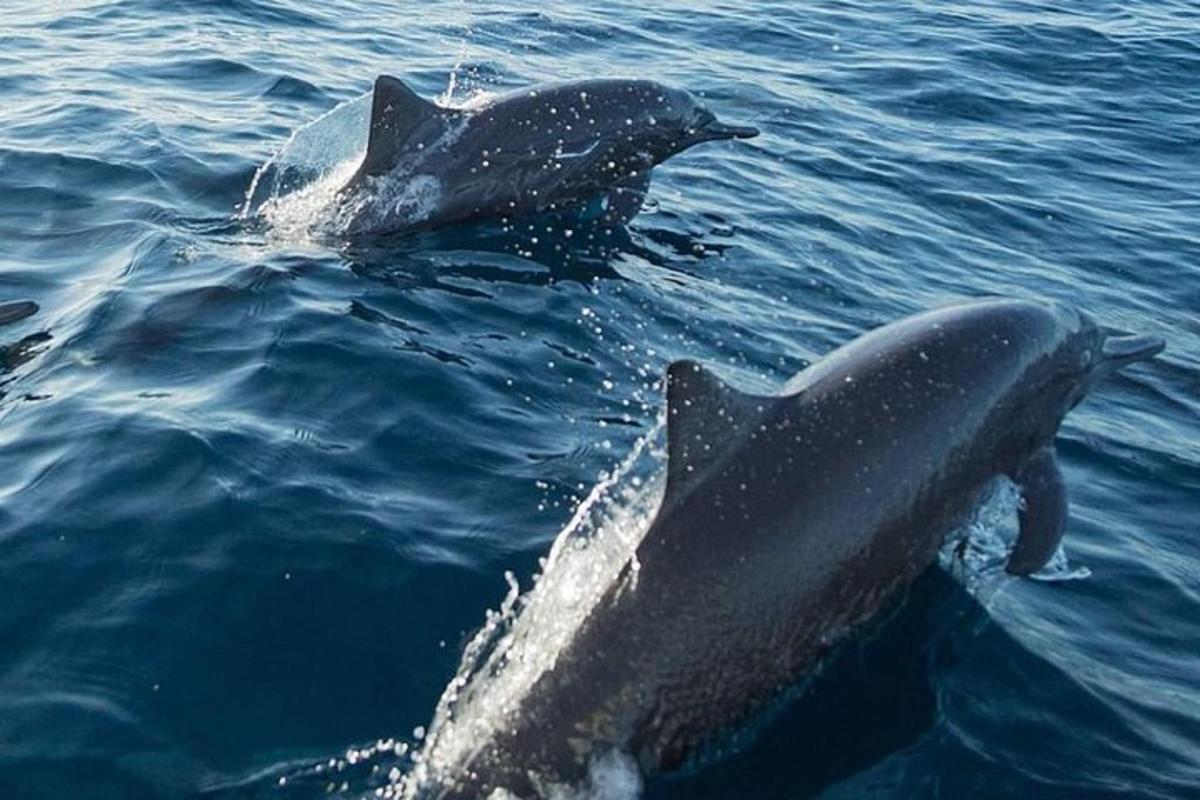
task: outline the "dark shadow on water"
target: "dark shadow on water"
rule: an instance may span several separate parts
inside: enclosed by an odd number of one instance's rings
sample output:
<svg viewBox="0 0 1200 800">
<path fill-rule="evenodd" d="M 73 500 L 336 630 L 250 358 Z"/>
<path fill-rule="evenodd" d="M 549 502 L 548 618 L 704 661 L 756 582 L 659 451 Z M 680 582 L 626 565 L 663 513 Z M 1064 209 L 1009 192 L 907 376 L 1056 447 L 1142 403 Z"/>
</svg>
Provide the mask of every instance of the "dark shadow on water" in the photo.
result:
<svg viewBox="0 0 1200 800">
<path fill-rule="evenodd" d="M 446 279 L 463 278 L 484 283 L 498 282 L 540 286 L 561 282 L 589 283 L 595 280 L 624 280 L 611 263 L 630 238 L 623 228 L 572 228 L 550 218 L 521 222 L 522 233 L 500 222 L 484 222 L 410 234 L 354 239 L 342 247 L 342 255 L 355 273 L 367 278 L 402 287 L 433 286 L 461 292 L 461 287 L 445 284 Z"/>
<path fill-rule="evenodd" d="M 512 221 L 483 220 L 430 231 L 382 236 L 358 237 L 345 242 L 340 251 L 352 270 L 360 276 L 406 288 L 431 286 L 462 292 L 462 287 L 447 286 L 443 279 L 463 278 L 484 283 L 503 282 L 535 286 L 566 282 L 586 284 L 599 280 L 626 281 L 616 267 L 622 260 L 635 259 L 663 269 L 687 273 L 701 259 L 724 254 L 730 245 L 718 240 L 729 236 L 730 226 L 724 220 L 704 218 L 701 232 L 672 229 L 685 227 L 680 221 L 663 214 L 662 221 L 669 226 L 646 224 L 655 217 L 643 216 L 644 223 L 633 227 L 601 218 L 593 220 L 563 214 L 528 217 Z"/>
<path fill-rule="evenodd" d="M 39 309 L 38 305 L 31 301 L 19 301 L 0 304 L 0 326 L 13 324 L 35 314 Z"/>
</svg>

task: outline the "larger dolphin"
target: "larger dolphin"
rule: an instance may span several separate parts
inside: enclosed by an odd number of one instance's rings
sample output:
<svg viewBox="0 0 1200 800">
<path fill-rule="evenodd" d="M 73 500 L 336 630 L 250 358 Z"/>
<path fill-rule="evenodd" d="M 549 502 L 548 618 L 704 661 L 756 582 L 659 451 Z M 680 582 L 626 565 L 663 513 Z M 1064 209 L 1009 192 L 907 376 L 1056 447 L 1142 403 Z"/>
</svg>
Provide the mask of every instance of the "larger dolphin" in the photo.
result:
<svg viewBox="0 0 1200 800">
<path fill-rule="evenodd" d="M 662 504 L 625 568 L 554 661 L 521 697 L 509 698 L 504 718 L 457 763 L 439 762 L 435 735 L 420 798 L 483 798 L 501 787 L 523 798 L 544 797 L 549 784 L 578 784 L 592 763 L 607 752 L 627 752 L 646 773 L 677 765 L 714 734 L 738 725 L 810 669 L 831 646 L 877 613 L 933 562 L 947 534 L 971 512 L 984 488 L 999 475 L 1013 480 L 1023 496 L 1018 539 L 1006 567 L 1020 576 L 1044 567 L 1060 543 L 1067 521 L 1067 499 L 1053 444 L 1062 419 L 1098 381 L 1129 363 L 1153 357 L 1164 347 L 1159 338 L 1108 336 L 1087 317 L 1065 306 L 1011 299 L 988 299 L 930 311 L 878 328 L 812 364 L 771 397 L 739 392 L 693 361 L 674 362 L 667 372 L 668 473 Z"/>
<path fill-rule="evenodd" d="M 478 107 L 450 109 L 426 101 L 395 77 L 381 76 L 375 82 L 367 150 L 359 169 L 341 191 L 343 229 L 351 233 L 409 231 L 488 217 L 512 217 L 544 212 L 581 212 L 588 206 L 616 221 L 626 221 L 640 210 L 653 167 L 675 154 L 704 141 L 756 136 L 757 129 L 723 124 L 689 93 L 647 80 L 592 80 L 532 87 L 501 95 Z"/>
</svg>

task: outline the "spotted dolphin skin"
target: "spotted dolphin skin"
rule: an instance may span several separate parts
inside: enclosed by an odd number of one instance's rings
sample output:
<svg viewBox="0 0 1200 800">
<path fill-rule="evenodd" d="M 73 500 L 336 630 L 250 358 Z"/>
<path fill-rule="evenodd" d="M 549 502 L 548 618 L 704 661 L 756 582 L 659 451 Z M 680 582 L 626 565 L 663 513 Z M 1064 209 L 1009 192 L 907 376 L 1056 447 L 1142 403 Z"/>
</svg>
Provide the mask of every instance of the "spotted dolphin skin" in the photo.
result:
<svg viewBox="0 0 1200 800">
<path fill-rule="evenodd" d="M 378 233 L 425 229 L 483 218 L 508 218 L 540 213 L 579 211 L 593 205 L 615 222 L 625 222 L 640 210 L 653 166 L 701 142 L 757 136 L 757 129 L 723 124 L 689 93 L 646 80 L 594 80 L 539 86 L 507 93 L 475 108 L 451 109 L 426 101 L 395 77 L 381 76 L 375 82 L 367 152 L 359 169 L 340 192 L 344 230 L 353 233 Z"/>
<path fill-rule="evenodd" d="M 492 796 L 545 797 L 547 784 L 580 784 L 596 759 L 622 752 L 645 773 L 677 766 L 713 735 L 735 729 L 810 670 L 830 647 L 873 617 L 934 562 L 945 537 L 968 517 L 988 485 L 1000 475 L 1012 479 L 1023 496 L 1018 538 L 1006 568 L 1021 576 L 1042 568 L 1056 551 L 1067 523 L 1067 498 L 1053 447 L 1063 417 L 1104 377 L 1135 361 L 1152 358 L 1165 346 L 1159 338 L 1109 336 L 1084 315 L 1062 305 L 1010 299 L 986 299 L 922 313 L 879 328 L 833 352 L 793 378 L 777 395 L 754 395 L 735 390 L 696 362 L 678 361 L 667 370 L 667 480 L 661 505 L 626 567 L 525 696 L 511 698 L 487 739 L 474 742 L 461 763 L 439 764 L 432 750 L 424 797 L 461 800 Z"/>
</svg>

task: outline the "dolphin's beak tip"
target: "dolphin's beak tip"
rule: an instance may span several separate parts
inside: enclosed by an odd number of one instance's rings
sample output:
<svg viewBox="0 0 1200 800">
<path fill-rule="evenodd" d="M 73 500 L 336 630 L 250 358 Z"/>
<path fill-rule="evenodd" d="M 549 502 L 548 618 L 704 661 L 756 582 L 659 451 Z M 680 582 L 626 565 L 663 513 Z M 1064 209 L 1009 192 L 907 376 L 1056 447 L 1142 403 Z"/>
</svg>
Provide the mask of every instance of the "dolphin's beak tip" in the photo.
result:
<svg viewBox="0 0 1200 800">
<path fill-rule="evenodd" d="M 735 126 L 731 125 L 726 127 L 731 138 L 738 139 L 747 139 L 754 138 L 760 135 L 761 131 L 757 127 L 751 126 Z"/>
<path fill-rule="evenodd" d="M 1164 339 L 1157 336 L 1150 335 L 1139 337 L 1143 343 L 1143 350 L 1139 355 L 1141 360 L 1145 360 L 1156 357 L 1166 349 L 1166 343 Z"/>
<path fill-rule="evenodd" d="M 760 130 L 752 126 L 729 125 L 715 120 L 706 126 L 700 129 L 702 133 L 701 141 L 710 140 L 747 139 L 756 137 L 760 134 Z"/>
<path fill-rule="evenodd" d="M 1164 351 L 1166 347 L 1166 341 L 1160 337 L 1151 335 L 1139 335 L 1137 336 L 1117 336 L 1107 339 L 1103 346 L 1103 353 L 1105 360 L 1111 362 L 1118 368 L 1127 364 L 1152 359 Z"/>
</svg>

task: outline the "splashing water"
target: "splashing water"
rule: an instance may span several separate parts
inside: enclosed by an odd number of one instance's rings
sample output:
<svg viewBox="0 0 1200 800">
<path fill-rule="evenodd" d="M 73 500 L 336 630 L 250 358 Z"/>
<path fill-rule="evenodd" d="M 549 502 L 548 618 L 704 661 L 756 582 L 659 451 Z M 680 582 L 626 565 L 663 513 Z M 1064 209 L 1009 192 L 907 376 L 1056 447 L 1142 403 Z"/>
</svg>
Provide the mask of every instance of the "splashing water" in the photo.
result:
<svg viewBox="0 0 1200 800">
<path fill-rule="evenodd" d="M 347 197 L 340 197 L 340 184 L 331 182 L 327 186 L 333 195 L 325 213 L 328 227 L 336 234 L 348 234 L 369 231 L 384 232 L 389 228 L 410 226 L 426 220 L 436 210 L 443 188 L 440 181 L 432 175 L 420 172 L 430 163 L 437 161 L 461 136 L 469 124 L 469 118 L 463 117 L 447 127 L 435 141 L 398 162 L 387 174 L 365 177 Z"/>
<path fill-rule="evenodd" d="M 1022 502 L 1018 488 L 1010 481 L 1000 477 L 987 489 L 971 520 L 949 536 L 939 554 L 939 563 L 985 606 L 1001 587 L 1014 579 L 1003 570 L 1016 535 L 1015 526 L 1018 510 Z M 1046 566 L 1030 577 L 1035 580 L 1047 582 L 1081 580 L 1090 577 L 1091 573 L 1087 566 L 1071 567 L 1064 549 L 1061 544 Z"/>
<path fill-rule="evenodd" d="M 609 474 L 605 474 L 555 541 L 532 588 L 523 595 L 513 575 L 506 575 L 511 590 L 498 611 L 488 613 L 484 628 L 468 643 L 460 668 L 440 699 L 423 750 L 414 757 L 414 769 L 395 787 L 403 798 L 414 798 L 471 758 L 503 721 L 507 711 L 552 667 L 593 607 L 615 581 L 653 520 L 665 486 L 665 422 L 661 418 L 653 430 L 639 441 L 627 459 Z M 625 800 L 639 796 L 641 782 L 633 759 L 616 753 L 593 763 L 587 786 L 582 789 L 551 788 L 550 796 L 563 800 Z M 492 800 L 516 800 L 509 794 L 494 794 Z"/>
<path fill-rule="evenodd" d="M 316 119 L 296 129 L 276 152 L 255 171 L 237 218 L 245 220 L 262 213 L 271 204 L 278 204 L 281 198 L 321 182 L 361 159 L 363 155 L 370 121 L 371 93 L 367 93 L 336 106 Z M 255 208 L 255 200 L 268 179 L 267 198 Z"/>
</svg>

